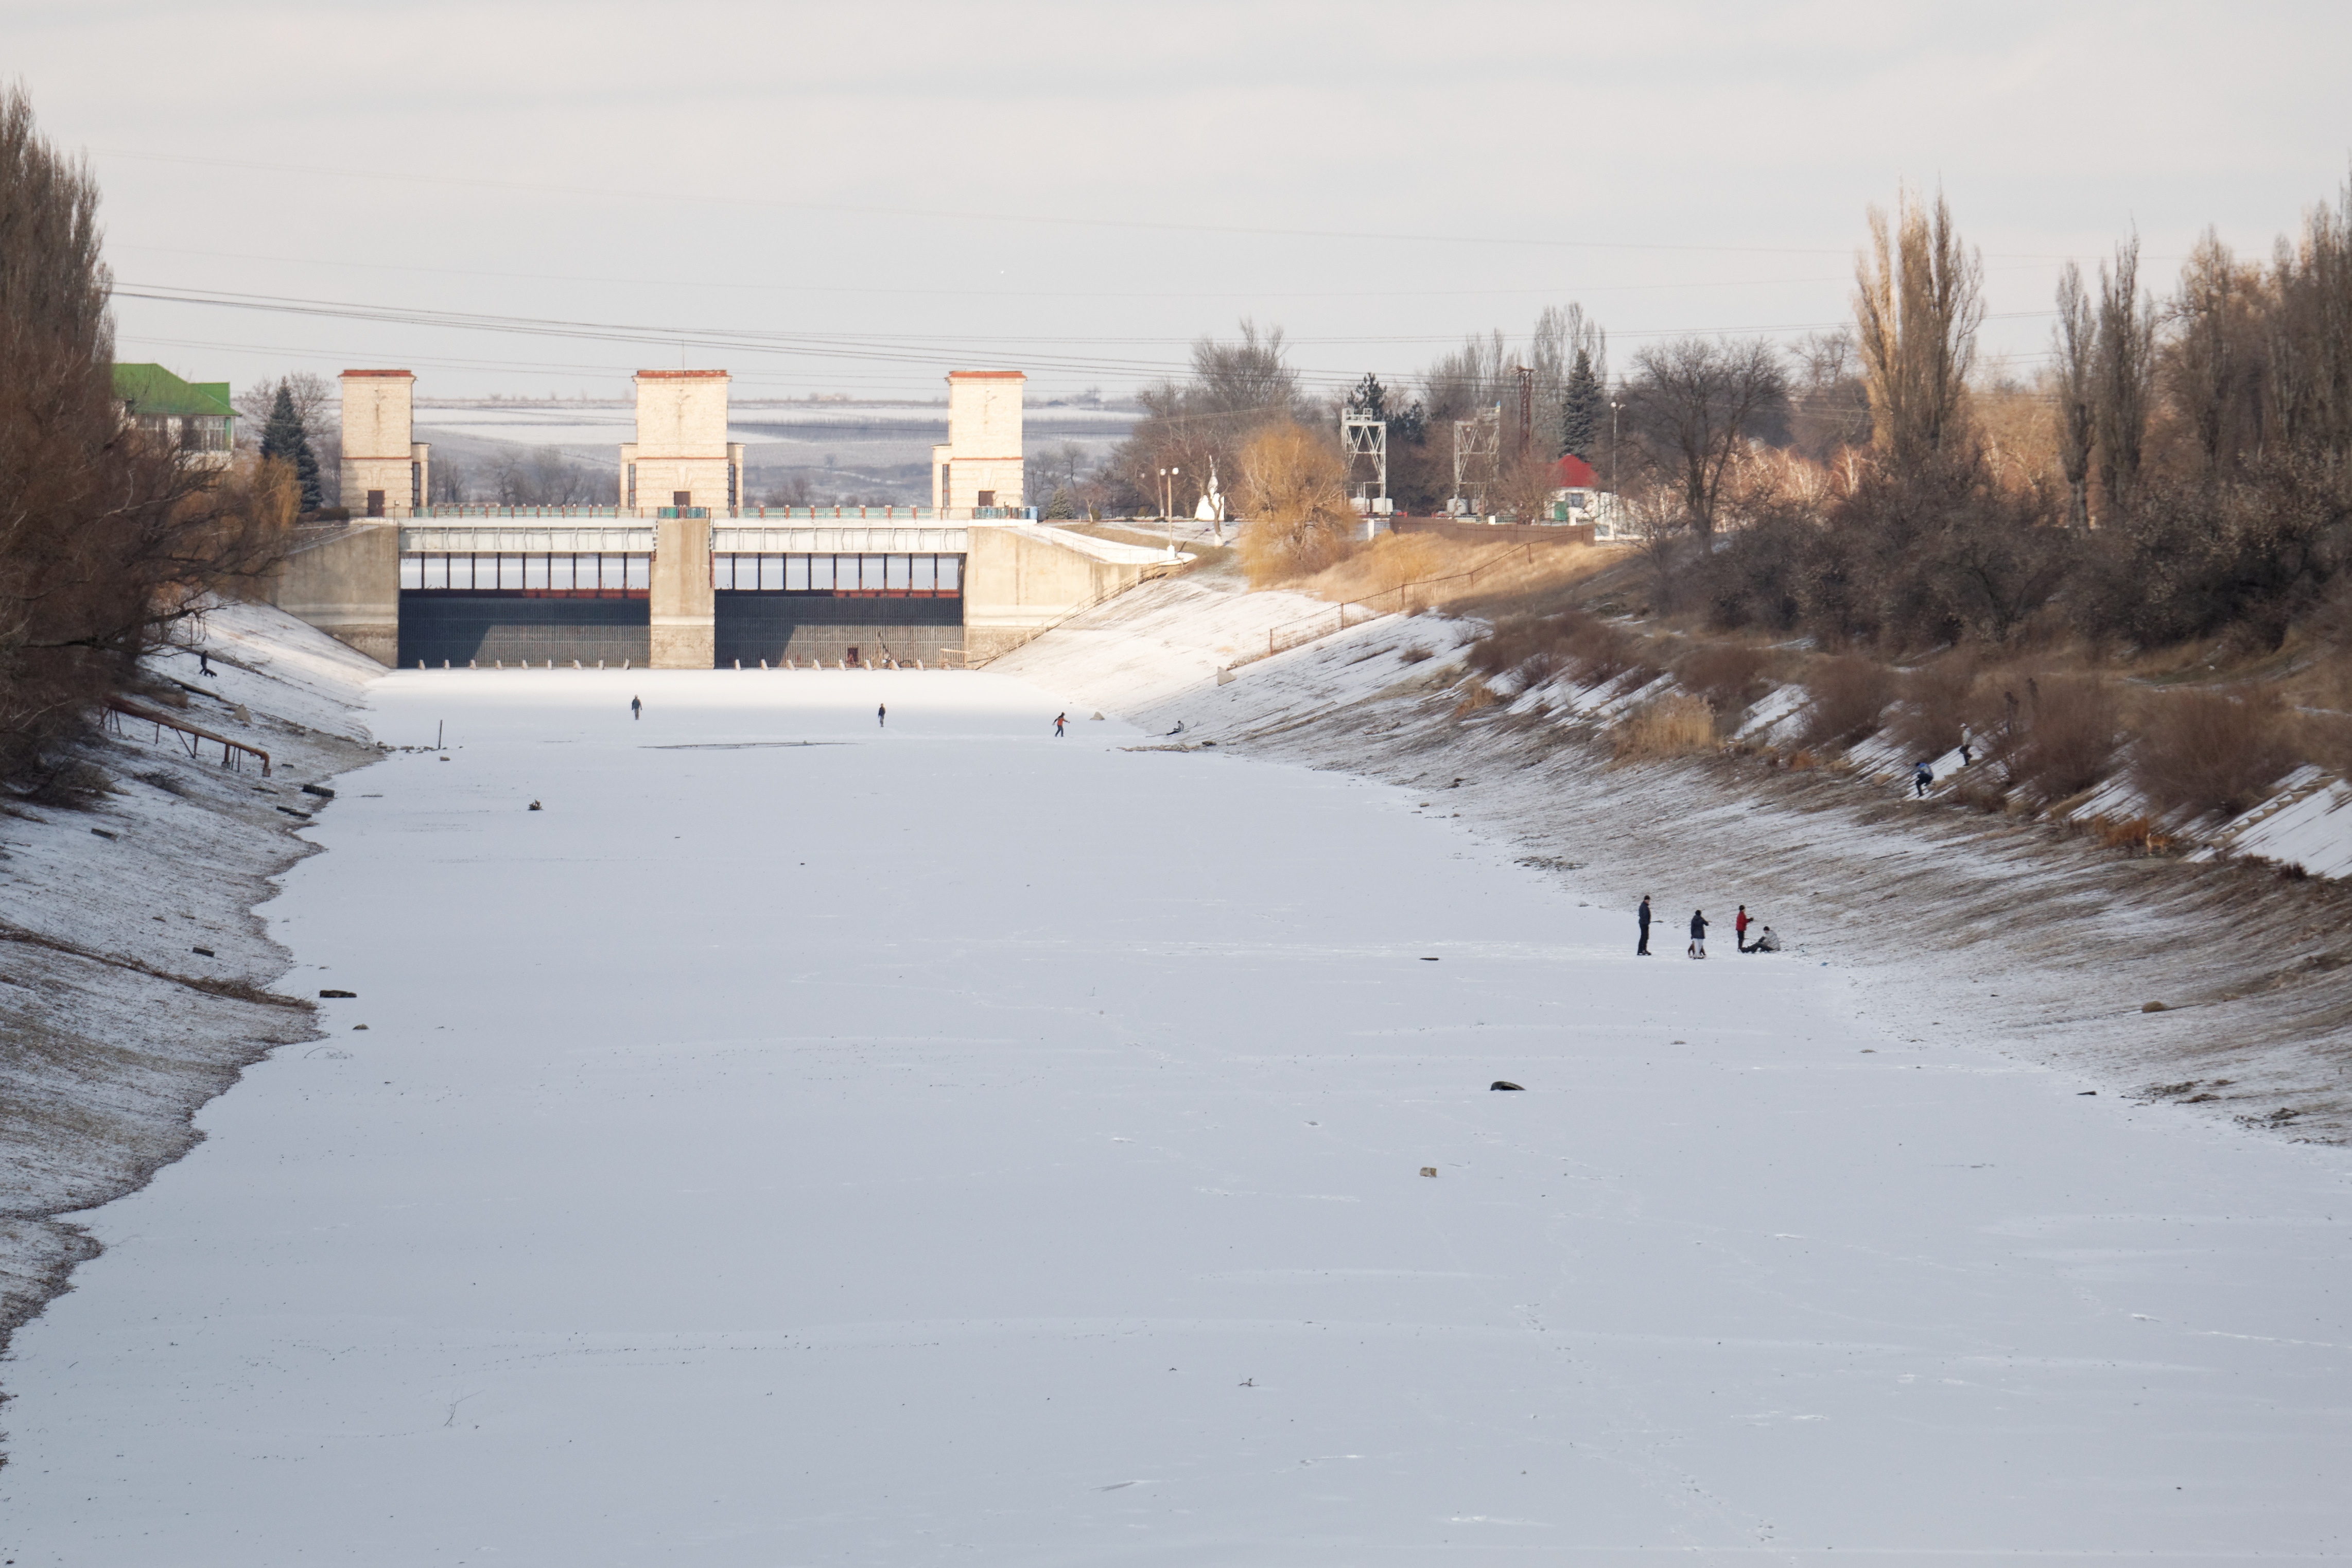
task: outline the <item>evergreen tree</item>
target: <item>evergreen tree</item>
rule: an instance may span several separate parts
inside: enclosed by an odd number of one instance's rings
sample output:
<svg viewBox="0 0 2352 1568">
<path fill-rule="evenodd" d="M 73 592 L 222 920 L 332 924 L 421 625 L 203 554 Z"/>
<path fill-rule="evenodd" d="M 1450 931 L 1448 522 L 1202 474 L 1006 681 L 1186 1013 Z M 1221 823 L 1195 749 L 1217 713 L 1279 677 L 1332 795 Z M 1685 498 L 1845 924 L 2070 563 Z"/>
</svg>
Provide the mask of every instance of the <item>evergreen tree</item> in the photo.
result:
<svg viewBox="0 0 2352 1568">
<path fill-rule="evenodd" d="M 1375 419 L 1386 419 L 1385 390 L 1374 373 L 1368 372 L 1349 396 L 1347 405 L 1349 413 Z"/>
<path fill-rule="evenodd" d="M 301 494 L 301 510 L 315 512 L 324 504 L 318 463 L 310 447 L 304 426 L 295 408 L 289 386 L 282 380 L 262 436 L 259 454 L 266 459 L 274 458 L 292 465 Z"/>
<path fill-rule="evenodd" d="M 1589 463 L 1594 462 L 1601 439 L 1604 397 L 1588 350 L 1579 347 L 1561 397 L 1560 455 L 1572 455 Z"/>
</svg>

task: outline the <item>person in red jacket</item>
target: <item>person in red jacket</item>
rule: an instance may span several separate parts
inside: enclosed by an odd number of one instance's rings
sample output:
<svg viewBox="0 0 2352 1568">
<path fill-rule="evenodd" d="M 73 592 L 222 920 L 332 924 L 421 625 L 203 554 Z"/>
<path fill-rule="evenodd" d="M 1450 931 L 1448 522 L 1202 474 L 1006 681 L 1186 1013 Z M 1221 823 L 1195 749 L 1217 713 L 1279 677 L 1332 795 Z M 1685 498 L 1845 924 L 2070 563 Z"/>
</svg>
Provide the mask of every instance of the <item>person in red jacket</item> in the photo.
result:
<svg viewBox="0 0 2352 1568">
<path fill-rule="evenodd" d="M 1738 951 L 1744 952 L 1749 951 L 1746 937 L 1746 932 L 1751 922 L 1743 904 L 1738 907 L 1735 921 L 1735 940 Z"/>
</svg>

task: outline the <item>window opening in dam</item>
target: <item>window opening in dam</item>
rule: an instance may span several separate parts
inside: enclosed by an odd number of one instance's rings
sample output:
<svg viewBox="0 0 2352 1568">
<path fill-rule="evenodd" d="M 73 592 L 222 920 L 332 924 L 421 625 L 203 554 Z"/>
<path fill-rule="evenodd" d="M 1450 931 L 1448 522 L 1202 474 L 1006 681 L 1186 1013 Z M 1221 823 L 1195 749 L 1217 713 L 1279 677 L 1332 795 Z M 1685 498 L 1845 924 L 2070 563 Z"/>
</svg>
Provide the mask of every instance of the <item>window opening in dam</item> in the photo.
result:
<svg viewBox="0 0 2352 1568">
<path fill-rule="evenodd" d="M 650 556 L 641 553 L 498 554 L 426 552 L 402 555 L 400 588 L 405 593 L 502 593 L 527 596 L 551 595 L 646 598 L 650 585 Z"/>
<path fill-rule="evenodd" d="M 712 586 L 718 591 L 828 595 L 835 596 L 960 597 L 964 557 L 959 554 L 715 554 L 712 558 Z"/>
</svg>

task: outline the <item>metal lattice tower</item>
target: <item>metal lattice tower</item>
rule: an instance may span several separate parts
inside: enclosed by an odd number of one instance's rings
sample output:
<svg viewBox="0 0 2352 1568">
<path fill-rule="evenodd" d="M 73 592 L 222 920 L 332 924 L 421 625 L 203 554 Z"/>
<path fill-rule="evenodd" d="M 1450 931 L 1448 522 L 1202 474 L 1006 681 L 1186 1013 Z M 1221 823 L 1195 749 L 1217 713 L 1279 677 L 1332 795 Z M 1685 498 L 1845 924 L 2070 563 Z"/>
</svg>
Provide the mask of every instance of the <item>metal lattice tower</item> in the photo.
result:
<svg viewBox="0 0 2352 1568">
<path fill-rule="evenodd" d="M 1357 498 L 1364 500 L 1387 497 L 1387 422 L 1343 407 L 1340 416 L 1340 431 L 1347 466 L 1345 483 L 1352 494 L 1359 489 L 1360 459 L 1370 459 L 1373 470 L 1371 496 Z"/>
<path fill-rule="evenodd" d="M 1497 477 L 1501 406 L 1499 402 L 1472 418 L 1454 421 L 1454 510 L 1485 516 L 1486 490 Z"/>
</svg>

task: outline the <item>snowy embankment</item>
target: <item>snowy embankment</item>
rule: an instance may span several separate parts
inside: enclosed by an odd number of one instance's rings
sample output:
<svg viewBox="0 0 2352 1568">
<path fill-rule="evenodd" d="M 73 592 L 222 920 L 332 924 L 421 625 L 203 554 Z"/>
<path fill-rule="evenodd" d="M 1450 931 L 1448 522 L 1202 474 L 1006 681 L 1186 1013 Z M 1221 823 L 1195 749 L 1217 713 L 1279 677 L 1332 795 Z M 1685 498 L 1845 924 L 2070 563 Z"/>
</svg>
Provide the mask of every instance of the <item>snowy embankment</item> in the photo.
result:
<svg viewBox="0 0 2352 1568">
<path fill-rule="evenodd" d="M 323 803 L 299 787 L 379 755 L 354 713 L 379 666 L 272 609 L 238 605 L 208 616 L 205 643 L 216 674 L 204 677 L 194 656 L 163 656 L 151 668 L 199 691 L 175 718 L 269 752 L 271 778 L 248 758 L 236 772 L 221 767 L 217 744 L 193 759 L 173 734 L 127 718 L 100 759 L 114 785 L 89 811 L 17 806 L 0 824 L 0 1342 L 66 1285 L 68 1271 L 95 1249 L 73 1215 L 135 1189 L 197 1140 L 191 1115 L 273 1047 L 311 1037 L 310 1005 L 270 991 L 289 963 L 254 911 L 274 876 L 312 849 L 298 832 Z"/>
<path fill-rule="evenodd" d="M 1738 760 L 1691 760 L 1618 767 L 1595 728 L 1640 694 L 1548 685 L 1492 708 L 1457 714 L 1458 650 L 1481 628 L 1436 616 L 1387 617 L 1240 668 L 1223 685 L 1213 674 L 1248 629 L 1301 615 L 1297 595 L 1243 595 L 1232 579 L 1192 577 L 1150 584 L 990 666 L 1059 692 L 1180 740 L 1360 773 L 1421 792 L 1426 808 L 1544 867 L 1585 902 L 1619 912 L 1630 945 L 1633 904 L 1652 895 L 1671 952 L 1692 910 L 1704 908 L 1724 939 L 1738 904 L 1850 984 L 1855 1012 L 1912 1040 L 1980 1047 L 2081 1072 L 2086 1086 L 2184 1102 L 2305 1139 L 2341 1142 L 2352 1131 L 2352 942 L 2343 889 L 2281 880 L 2243 868 L 2127 857 L 2032 826 L 1913 800 L 1898 768 L 1885 781 L 1849 773 L 1770 773 Z M 2281 856 L 2285 846 L 2324 868 L 2348 792 L 2336 788 L 2291 790 L 2227 835 L 2239 852 Z M 1757 727 L 1786 719 L 1786 691 L 1759 708 Z"/>
</svg>

